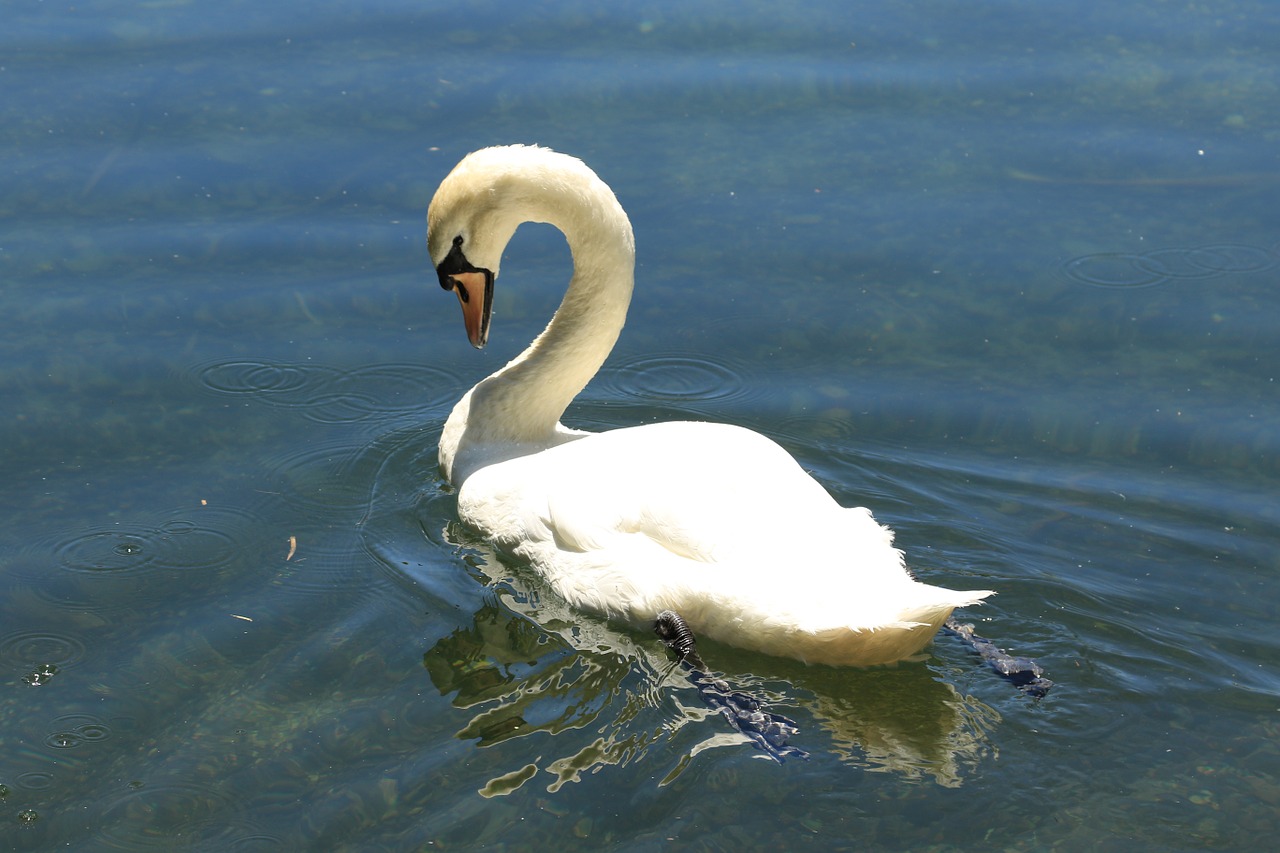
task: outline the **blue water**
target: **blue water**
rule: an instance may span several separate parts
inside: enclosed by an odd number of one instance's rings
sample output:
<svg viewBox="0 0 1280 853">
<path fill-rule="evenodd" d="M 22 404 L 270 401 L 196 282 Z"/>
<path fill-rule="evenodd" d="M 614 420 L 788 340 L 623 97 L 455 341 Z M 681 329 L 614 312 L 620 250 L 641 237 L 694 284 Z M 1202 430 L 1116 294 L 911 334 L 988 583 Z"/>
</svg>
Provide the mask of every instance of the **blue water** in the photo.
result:
<svg viewBox="0 0 1280 853">
<path fill-rule="evenodd" d="M 138 3 L 12 4 L 0 40 L 0 670 L 0 846 L 13 849 L 864 849 L 1263 850 L 1280 827 L 1280 388 L 1280 154 L 1279 13 L 1273 3 L 713 4 L 324 3 Z M 844 503 L 871 506 L 924 581 L 1000 594 L 959 615 L 1008 650 L 1038 659 L 1057 686 L 1038 702 L 1000 680 L 955 639 L 941 635 L 921 660 L 871 671 L 810 667 L 703 642 L 708 663 L 797 722 L 809 760 L 772 764 L 711 713 L 654 637 L 569 610 L 526 567 L 502 564 L 458 519 L 434 466 L 439 427 L 458 395 L 521 349 L 554 311 L 570 268 L 564 241 L 547 226 L 522 229 L 504 259 L 490 348 L 473 352 L 424 252 L 424 211 L 438 181 L 470 149 L 518 140 L 580 155 L 615 189 L 637 229 L 637 293 L 618 349 L 566 419 L 594 430 L 679 417 L 746 424 L 779 440 Z M 799 564 L 829 556 L 821 532 L 785 516 Z"/>
</svg>

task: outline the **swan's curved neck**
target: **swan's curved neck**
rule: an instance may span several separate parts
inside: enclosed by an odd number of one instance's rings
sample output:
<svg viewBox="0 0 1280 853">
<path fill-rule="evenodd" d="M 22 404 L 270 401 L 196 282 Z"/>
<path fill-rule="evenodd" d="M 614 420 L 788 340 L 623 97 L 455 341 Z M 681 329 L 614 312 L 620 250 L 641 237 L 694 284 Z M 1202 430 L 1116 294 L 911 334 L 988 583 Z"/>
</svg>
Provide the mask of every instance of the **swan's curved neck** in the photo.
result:
<svg viewBox="0 0 1280 853">
<path fill-rule="evenodd" d="M 596 373 L 614 345 L 625 321 L 634 281 L 634 240 L 629 220 L 611 190 L 591 172 L 587 171 L 531 181 L 518 196 L 521 201 L 511 233 L 521 221 L 548 222 L 564 233 L 573 257 L 574 271 L 563 300 L 545 330 L 518 357 L 471 389 L 459 402 L 447 422 L 440 446 L 440 461 L 444 475 L 457 486 L 479 467 L 541 450 L 576 436 L 558 423 L 566 408 Z"/>
</svg>

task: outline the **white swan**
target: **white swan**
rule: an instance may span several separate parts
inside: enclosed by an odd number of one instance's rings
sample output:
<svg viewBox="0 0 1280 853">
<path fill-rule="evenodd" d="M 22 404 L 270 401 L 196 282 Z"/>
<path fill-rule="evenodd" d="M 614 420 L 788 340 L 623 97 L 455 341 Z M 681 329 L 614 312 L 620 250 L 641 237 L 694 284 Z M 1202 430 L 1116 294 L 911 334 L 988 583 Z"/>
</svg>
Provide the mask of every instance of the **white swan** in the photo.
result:
<svg viewBox="0 0 1280 853">
<path fill-rule="evenodd" d="M 570 605 L 636 623 L 650 623 L 661 610 L 674 609 L 701 635 L 746 648 L 812 662 L 855 665 L 888 664 L 923 649 L 954 608 L 977 603 L 991 591 L 951 591 L 912 580 L 889 532 L 863 508 L 843 508 L 775 442 L 748 429 L 716 423 L 669 422 L 590 433 L 565 428 L 558 419 L 606 359 L 622 329 L 633 286 L 634 246 L 630 221 L 609 187 L 578 159 L 535 146 L 503 146 L 472 152 L 443 180 L 428 209 L 428 248 L 442 287 L 457 292 L 467 333 L 477 349 L 487 342 L 493 288 L 504 248 L 522 221 L 547 222 L 565 234 L 575 269 L 562 303 L 550 323 L 524 352 L 462 396 L 448 419 L 438 447 L 441 472 L 458 490 L 458 515 L 506 553 L 532 564 Z"/>
</svg>

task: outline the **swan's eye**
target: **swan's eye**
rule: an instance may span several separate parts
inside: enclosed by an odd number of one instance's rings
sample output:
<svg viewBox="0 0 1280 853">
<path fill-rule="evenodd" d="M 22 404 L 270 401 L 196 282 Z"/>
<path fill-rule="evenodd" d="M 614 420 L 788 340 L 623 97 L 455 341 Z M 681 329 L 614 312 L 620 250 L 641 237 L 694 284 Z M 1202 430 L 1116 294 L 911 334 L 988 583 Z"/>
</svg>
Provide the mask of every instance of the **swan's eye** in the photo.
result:
<svg viewBox="0 0 1280 853">
<path fill-rule="evenodd" d="M 461 235 L 456 235 L 453 241 L 453 248 L 460 248 L 463 244 L 464 240 Z"/>
</svg>

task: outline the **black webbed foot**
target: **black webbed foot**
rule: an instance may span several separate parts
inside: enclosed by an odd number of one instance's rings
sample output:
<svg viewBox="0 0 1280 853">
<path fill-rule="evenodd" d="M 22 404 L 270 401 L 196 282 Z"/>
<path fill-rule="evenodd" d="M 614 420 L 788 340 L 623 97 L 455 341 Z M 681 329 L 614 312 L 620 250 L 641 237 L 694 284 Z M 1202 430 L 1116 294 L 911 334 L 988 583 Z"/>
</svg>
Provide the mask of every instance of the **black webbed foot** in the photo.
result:
<svg viewBox="0 0 1280 853">
<path fill-rule="evenodd" d="M 676 653 L 680 661 L 689 665 L 692 669 L 703 671 L 707 669 L 696 649 L 696 640 L 684 619 L 673 610 L 665 610 L 657 615 L 654 625 L 654 631 L 661 641 Z"/>
<path fill-rule="evenodd" d="M 944 625 L 944 629 L 961 639 L 968 645 L 997 673 L 1012 683 L 1020 690 L 1036 698 L 1040 698 L 1047 694 L 1054 683 L 1043 675 L 1044 670 L 1032 659 L 1010 655 L 1000 649 L 991 641 L 976 635 L 973 624 L 961 624 L 949 618 Z"/>
<path fill-rule="evenodd" d="M 696 649 L 696 642 L 691 631 L 683 618 L 673 611 L 667 610 L 659 614 L 654 625 L 655 634 L 675 652 L 680 662 L 691 671 L 691 678 L 704 702 L 710 707 L 720 712 L 733 728 L 748 737 L 758 748 L 780 763 L 790 754 L 807 760 L 808 753 L 787 743 L 788 738 L 800 730 L 795 722 L 786 717 L 764 711 L 760 702 L 748 693 L 733 689 L 729 683 L 710 674 Z"/>
</svg>

